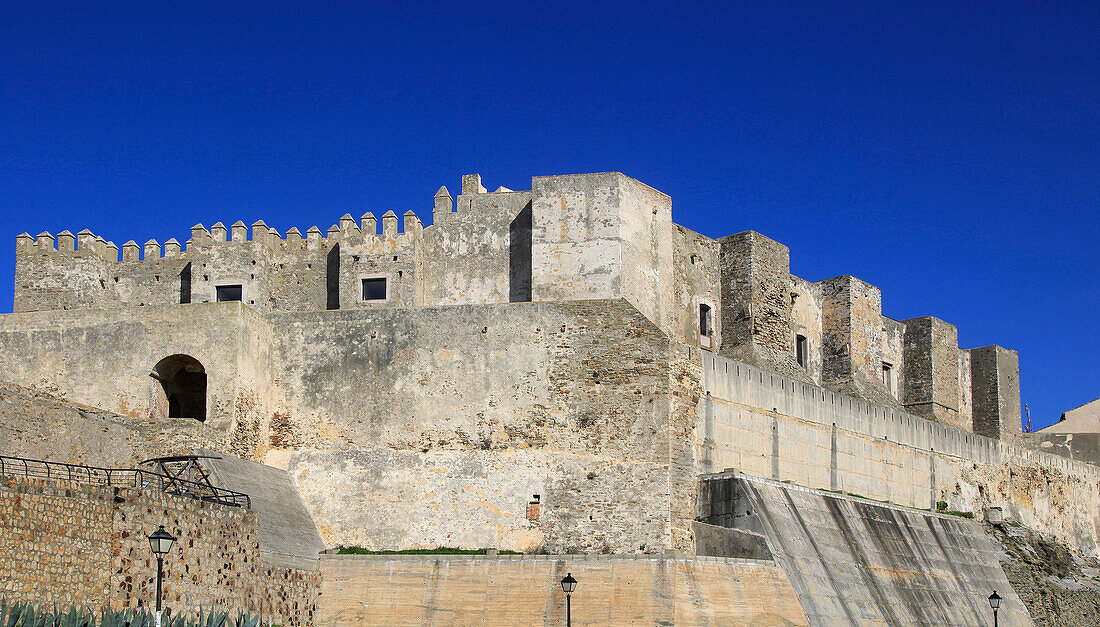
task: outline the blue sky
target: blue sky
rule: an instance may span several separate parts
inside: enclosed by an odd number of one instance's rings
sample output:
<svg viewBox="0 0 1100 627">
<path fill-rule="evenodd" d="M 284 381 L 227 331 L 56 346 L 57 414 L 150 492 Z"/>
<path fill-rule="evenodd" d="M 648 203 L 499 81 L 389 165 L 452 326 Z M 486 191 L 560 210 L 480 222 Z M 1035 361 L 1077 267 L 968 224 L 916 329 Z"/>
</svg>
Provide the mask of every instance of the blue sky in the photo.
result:
<svg viewBox="0 0 1100 627">
<path fill-rule="evenodd" d="M 528 189 L 531 175 L 618 170 L 672 195 L 675 221 L 713 237 L 754 229 L 790 246 L 792 272 L 811 281 L 849 273 L 883 288 L 884 314 L 899 319 L 931 314 L 957 325 L 962 347 L 998 344 L 1021 351 L 1022 393 L 1038 426 L 1100 395 L 1100 253 L 1100 7 L 1097 3 L 499 3 L 122 3 L 34 3 L 9 0 L 0 4 L 0 261 L 0 311 L 11 311 L 15 234 L 88 229 L 114 242 L 187 239 L 191 224 L 262 220 L 279 229 L 331 226 L 342 213 L 412 209 L 429 221 L 433 193 L 443 183 L 456 193 L 461 173 L 480 172 L 487 187 Z"/>
</svg>

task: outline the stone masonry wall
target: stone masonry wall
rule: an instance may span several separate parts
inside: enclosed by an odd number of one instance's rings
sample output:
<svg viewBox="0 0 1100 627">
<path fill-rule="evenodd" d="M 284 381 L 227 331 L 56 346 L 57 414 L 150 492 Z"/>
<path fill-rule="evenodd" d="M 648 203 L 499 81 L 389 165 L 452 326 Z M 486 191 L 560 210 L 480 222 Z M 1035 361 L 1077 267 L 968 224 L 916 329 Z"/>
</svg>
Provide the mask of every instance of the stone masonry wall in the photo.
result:
<svg viewBox="0 0 1100 627">
<path fill-rule="evenodd" d="M 971 431 L 972 426 L 969 412 L 964 412 L 957 337 L 957 330 L 954 326 L 933 317 L 922 317 L 904 321 L 905 339 L 906 373 L 904 389 L 904 404 L 907 411 L 958 428 Z"/>
<path fill-rule="evenodd" d="M 0 594 L 10 602 L 24 599 L 46 606 L 76 604 L 94 608 L 108 605 L 116 609 L 149 606 L 155 598 L 156 564 L 146 537 L 161 524 L 178 539 L 164 561 L 163 605 L 169 613 L 194 612 L 202 608 L 242 609 L 286 625 L 312 625 L 320 582 L 320 572 L 265 564 L 259 555 L 257 516 L 244 510 L 137 489 L 87 485 L 8 476 L 0 478 L 0 582 Z"/>
<path fill-rule="evenodd" d="M 571 601 L 572 625 L 767 625 L 800 626 L 809 624 L 783 571 L 770 561 L 694 557 L 572 556 L 404 556 L 326 555 L 321 558 L 323 580 L 317 615 L 319 625 L 565 625 L 565 599 L 559 582 L 568 572 L 579 581 Z"/>
<path fill-rule="evenodd" d="M 276 389 L 260 369 L 266 366 L 264 351 L 271 338 L 264 317 L 236 302 L 128 309 L 11 314 L 0 317 L 0 381 L 11 381 L 70 400 L 136 418 L 164 418 L 155 402 L 161 386 L 149 373 L 162 358 L 178 354 L 190 355 L 201 363 L 207 376 L 206 424 L 226 432 L 230 452 L 249 459 L 260 453 L 258 436 L 272 413 L 267 404 L 278 398 Z"/>
<path fill-rule="evenodd" d="M 1039 452 L 1002 440 L 983 437 L 893 409 L 876 406 L 705 353 L 702 372 L 705 395 L 700 403 L 696 435 L 696 454 L 701 471 L 733 469 L 755 476 L 792 481 L 801 486 L 847 492 L 916 508 L 932 509 L 938 501 L 946 501 L 950 509 L 982 515 L 988 506 L 1002 507 L 1006 516 L 1028 527 L 1050 535 L 1088 555 L 1100 555 L 1100 534 L 1095 513 L 1100 510 L 1100 468 Z"/>
<path fill-rule="evenodd" d="M 463 190 L 452 212 L 449 207 L 450 195 L 446 196 L 444 205 L 434 215 L 434 224 L 424 231 L 424 275 L 422 304 L 437 305 L 520 302 L 531 300 L 531 191 L 480 193 L 476 190 Z"/>
<path fill-rule="evenodd" d="M 644 316 L 623 300 L 607 300 L 292 314 L 272 318 L 272 326 L 283 330 L 272 363 L 287 399 L 286 417 L 265 461 L 292 471 L 325 542 L 390 549 L 446 546 L 515 548 L 525 550 L 661 551 L 671 547 L 669 508 L 670 403 L 669 340 Z M 526 519 L 526 505 L 539 493 L 542 511 L 537 522 Z"/>
<path fill-rule="evenodd" d="M 703 343 L 703 347 L 718 353 L 722 347 L 721 294 L 721 281 L 718 269 L 719 247 L 716 241 L 675 224 L 673 261 L 675 275 L 677 279 L 673 288 L 673 302 L 670 312 L 670 324 L 673 328 L 672 337 L 681 338 L 688 344 L 697 346 Z M 708 347 L 700 337 L 700 304 L 711 308 L 711 332 Z"/>
<path fill-rule="evenodd" d="M 973 398 L 973 422 L 974 432 L 988 437 L 1009 439 L 1021 432 L 1021 416 L 1018 356 L 1016 352 L 996 346 L 970 349 Z"/>
<path fill-rule="evenodd" d="M 905 324 L 882 316 L 879 289 L 849 275 L 812 283 L 790 275 L 788 247 L 752 231 L 713 240 L 673 224 L 670 197 L 619 172 L 533 177 L 531 191 L 485 190 L 478 175 L 465 175 L 457 204 L 444 186 L 434 197 L 433 224 L 425 228 L 414 212 L 363 215 L 358 222 L 347 213 L 325 231 L 312 226 L 304 236 L 294 227 L 283 236 L 266 223 L 194 226 L 187 241 L 127 243 L 120 248 L 89 232 L 17 236 L 15 311 L 101 309 L 214 301 L 218 286 L 241 285 L 243 303 L 261 313 L 585 299 L 624 298 L 672 338 L 787 376 L 893 408 L 908 393 L 913 410 L 954 426 L 970 428 L 973 410 L 966 357 L 953 344 L 954 328 L 939 320 L 922 343 L 915 328 L 904 350 Z M 978 379 L 977 403 L 981 416 L 1002 415 L 995 406 L 1013 396 L 1010 362 L 1000 357 L 1003 385 Z M 386 298 L 365 300 L 362 292 L 364 279 L 386 279 Z M 711 307 L 713 337 L 699 338 L 699 305 Z M 807 338 L 808 363 L 797 364 L 795 337 Z M 1011 428 L 1013 415 L 997 422 Z M 914 361 L 910 378 L 905 360 Z M 974 366 L 984 373 L 983 358 Z M 957 373 L 949 364 L 959 358 Z"/>
</svg>

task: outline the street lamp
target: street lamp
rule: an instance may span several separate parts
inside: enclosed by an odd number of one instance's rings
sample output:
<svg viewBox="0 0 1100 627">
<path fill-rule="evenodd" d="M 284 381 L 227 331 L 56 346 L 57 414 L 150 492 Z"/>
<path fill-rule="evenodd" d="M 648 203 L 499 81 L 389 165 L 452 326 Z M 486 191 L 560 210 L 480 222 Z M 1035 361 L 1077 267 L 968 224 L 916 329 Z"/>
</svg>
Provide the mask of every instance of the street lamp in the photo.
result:
<svg viewBox="0 0 1100 627">
<path fill-rule="evenodd" d="M 158 530 L 154 531 L 148 538 L 151 549 L 156 556 L 157 562 L 156 613 L 156 627 L 160 627 L 161 619 L 161 599 L 163 568 L 163 558 L 170 550 L 176 538 L 164 530 L 164 525 L 160 525 Z"/>
<path fill-rule="evenodd" d="M 571 627 L 571 617 L 570 596 L 577 586 L 577 580 L 571 576 L 571 573 L 567 573 L 566 577 L 562 579 L 560 583 L 564 592 L 565 592 L 567 600 L 567 627 Z"/>
<path fill-rule="evenodd" d="M 1001 603 L 1002 597 L 999 596 L 995 590 L 988 598 L 990 606 L 993 610 L 994 616 L 994 627 L 997 627 L 998 623 L 998 619 L 997 614 Z"/>
</svg>

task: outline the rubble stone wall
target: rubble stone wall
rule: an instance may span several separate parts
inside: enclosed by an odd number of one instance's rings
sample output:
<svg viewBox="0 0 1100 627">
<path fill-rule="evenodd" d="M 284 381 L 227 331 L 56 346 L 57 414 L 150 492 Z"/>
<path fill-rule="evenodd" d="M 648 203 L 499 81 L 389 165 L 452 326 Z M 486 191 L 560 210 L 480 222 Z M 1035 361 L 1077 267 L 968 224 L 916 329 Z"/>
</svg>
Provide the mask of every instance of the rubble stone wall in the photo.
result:
<svg viewBox="0 0 1100 627">
<path fill-rule="evenodd" d="M 164 563 L 163 606 L 169 613 L 195 612 L 202 608 L 241 609 L 285 625 L 312 625 L 321 577 L 314 561 L 297 568 L 271 564 L 262 557 L 258 545 L 258 516 L 245 510 L 140 489 L 78 484 L 65 481 L 21 478 L 9 475 L 0 479 L 0 581 L 0 594 L 9 601 L 24 600 L 47 606 L 76 604 L 93 608 L 108 606 L 117 609 L 150 606 L 155 599 L 157 564 L 146 537 L 160 525 L 177 538 Z"/>
</svg>

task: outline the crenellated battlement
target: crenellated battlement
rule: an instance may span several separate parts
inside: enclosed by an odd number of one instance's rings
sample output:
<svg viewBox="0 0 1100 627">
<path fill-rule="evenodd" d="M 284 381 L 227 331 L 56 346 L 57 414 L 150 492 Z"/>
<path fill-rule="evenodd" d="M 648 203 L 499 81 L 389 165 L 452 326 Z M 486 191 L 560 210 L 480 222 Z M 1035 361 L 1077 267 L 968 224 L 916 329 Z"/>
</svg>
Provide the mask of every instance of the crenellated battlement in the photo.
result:
<svg viewBox="0 0 1100 627">
<path fill-rule="evenodd" d="M 120 248 L 88 230 L 17 236 L 15 311 L 124 307 L 238 300 L 262 313 L 409 306 L 624 299 L 669 336 L 719 355 L 892 408 L 906 410 L 964 430 L 993 434 L 1019 430 L 1015 352 L 959 348 L 957 330 L 949 323 L 929 317 L 897 321 L 883 315 L 880 289 L 849 275 L 811 282 L 790 274 L 790 249 L 752 230 L 713 239 L 674 225 L 670 197 L 618 172 L 534 177 L 529 191 L 487 190 L 479 174 L 464 174 L 457 198 L 443 185 L 433 195 L 432 224 L 426 227 L 415 212 L 367 211 L 357 218 L 346 212 L 328 227 L 290 228 L 283 234 L 262 220 L 192 225 L 188 238 L 127 242 Z"/>
<path fill-rule="evenodd" d="M 272 250 L 290 251 L 329 248 L 341 241 L 351 244 L 367 244 L 391 240 L 399 246 L 413 243 L 426 228 L 414 211 L 406 211 L 401 219 L 391 210 L 385 213 L 380 221 L 369 211 L 362 216 L 358 226 L 350 214 L 346 214 L 324 232 L 315 225 L 308 228 L 304 237 L 297 227 L 291 227 L 284 236 L 260 219 L 249 227 L 239 220 L 228 228 L 221 222 L 217 222 L 208 229 L 201 223 L 191 227 L 191 236 L 182 244 L 173 237 L 162 244 L 155 239 L 149 239 L 142 246 L 130 239 L 120 247 L 87 229 L 82 230 L 75 236 L 66 229 L 55 236 L 44 231 L 36 237 L 24 232 L 16 236 L 16 257 L 45 254 L 94 256 L 107 262 L 153 261 L 163 259 L 184 259 L 196 251 L 224 244 L 233 245 L 248 244 Z"/>
</svg>

